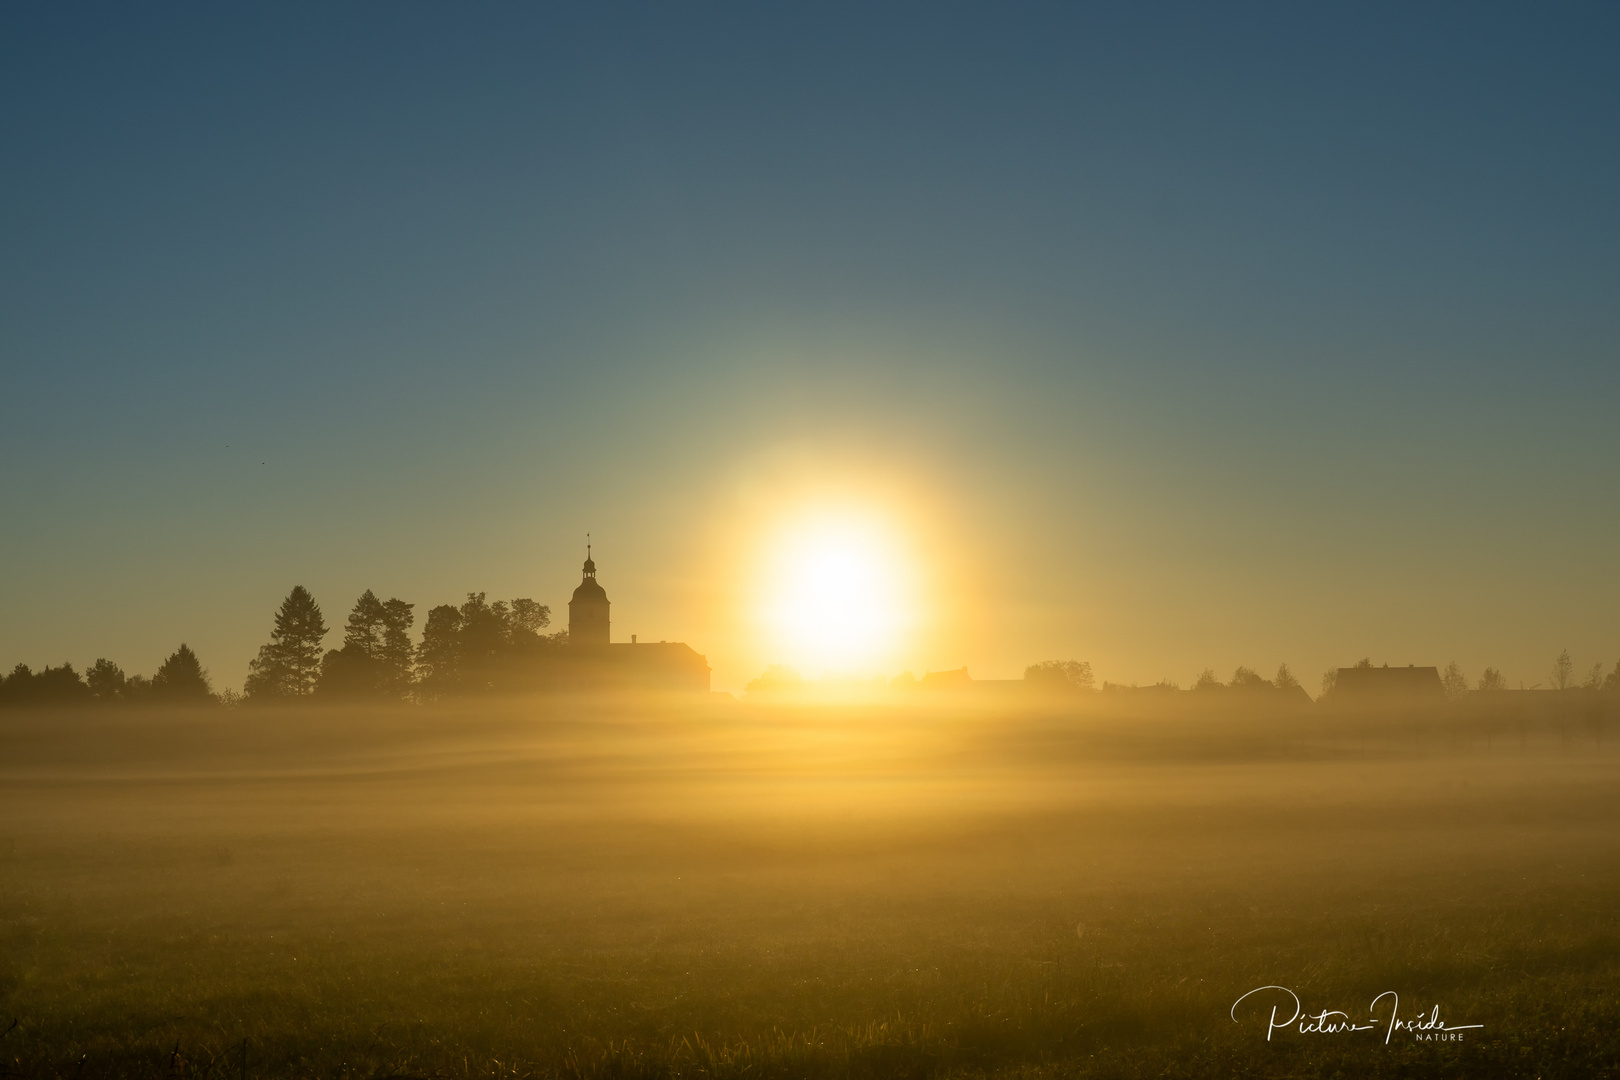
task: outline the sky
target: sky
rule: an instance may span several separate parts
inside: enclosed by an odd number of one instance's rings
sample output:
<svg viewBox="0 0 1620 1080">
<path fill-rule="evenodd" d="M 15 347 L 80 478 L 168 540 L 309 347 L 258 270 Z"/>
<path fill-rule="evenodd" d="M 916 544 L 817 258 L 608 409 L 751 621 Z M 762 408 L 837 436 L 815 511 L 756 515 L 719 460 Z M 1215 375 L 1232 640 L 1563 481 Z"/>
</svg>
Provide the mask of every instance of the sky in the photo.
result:
<svg viewBox="0 0 1620 1080">
<path fill-rule="evenodd" d="M 6 5 L 0 26 L 0 666 L 111 660 L 146 674 L 185 640 L 220 685 L 237 686 L 289 588 L 308 586 L 335 626 L 365 588 L 428 608 L 476 591 L 549 603 L 561 626 L 590 532 L 619 640 L 685 640 L 710 658 L 716 689 L 736 690 L 771 662 L 811 663 L 761 615 L 781 537 L 833 521 L 882 536 L 883 570 L 904 578 L 904 625 L 854 667 L 1016 677 L 1037 659 L 1087 659 L 1100 678 L 1129 684 L 1288 664 L 1310 688 L 1324 668 L 1357 661 L 1492 667 L 1533 686 L 1564 648 L 1581 668 L 1620 660 L 1620 303 L 1619 14 L 1604 5 L 434 5 L 390 5 Z"/>
</svg>

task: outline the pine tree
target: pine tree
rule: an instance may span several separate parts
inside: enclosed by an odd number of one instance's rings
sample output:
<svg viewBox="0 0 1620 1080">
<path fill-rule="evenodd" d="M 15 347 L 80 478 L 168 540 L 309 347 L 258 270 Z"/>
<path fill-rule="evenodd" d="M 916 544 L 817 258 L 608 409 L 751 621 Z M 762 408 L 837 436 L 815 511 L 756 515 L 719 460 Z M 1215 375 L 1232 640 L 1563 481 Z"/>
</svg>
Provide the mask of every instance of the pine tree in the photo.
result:
<svg viewBox="0 0 1620 1080">
<path fill-rule="evenodd" d="M 374 697 L 378 692 L 379 674 L 377 656 L 381 649 L 383 605 L 369 588 L 360 596 L 348 617 L 343 647 L 328 651 L 322 661 L 316 693 L 323 696 L 348 697 Z"/>
<path fill-rule="evenodd" d="M 402 698 L 411 686 L 414 651 L 409 632 L 414 620 L 412 612 L 414 605 L 392 597 L 383 605 L 382 624 L 382 641 L 378 656 L 382 671 L 381 688 L 388 697 Z"/>
<path fill-rule="evenodd" d="M 166 659 L 152 678 L 151 695 L 154 699 L 169 702 L 211 703 L 215 700 L 206 673 L 203 669 L 197 656 L 186 644 L 182 643 L 177 650 Z"/>
<path fill-rule="evenodd" d="M 379 660 L 382 648 L 386 614 L 384 606 L 368 588 L 357 601 L 348 618 L 344 645 L 353 647 L 369 659 Z"/>
<path fill-rule="evenodd" d="M 257 658 L 250 663 L 250 670 L 244 689 L 247 696 L 256 699 L 300 698 L 312 693 L 319 675 L 322 656 L 321 643 L 327 631 L 320 609 L 309 592 L 301 585 L 293 588 L 276 613 L 270 642 L 261 647 Z"/>
<path fill-rule="evenodd" d="M 317 693 L 324 695 L 400 699 L 410 688 L 413 650 L 408 631 L 412 621 L 412 605 L 395 598 L 383 603 L 369 588 L 360 597 L 349 615 L 342 648 L 329 651 L 322 661 Z"/>
</svg>

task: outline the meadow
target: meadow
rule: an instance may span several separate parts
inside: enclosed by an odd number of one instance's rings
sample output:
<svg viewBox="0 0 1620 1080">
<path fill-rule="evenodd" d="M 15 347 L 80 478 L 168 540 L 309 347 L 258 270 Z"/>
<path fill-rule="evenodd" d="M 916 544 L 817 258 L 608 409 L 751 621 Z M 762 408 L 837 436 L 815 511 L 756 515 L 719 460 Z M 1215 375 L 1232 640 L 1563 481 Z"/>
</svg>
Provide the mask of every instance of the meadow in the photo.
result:
<svg viewBox="0 0 1620 1080">
<path fill-rule="evenodd" d="M 1492 731 L 1454 719 L 1329 720 L 1306 709 L 1167 714 L 1156 706 L 952 700 L 806 706 L 711 699 L 626 701 L 538 699 L 411 708 L 0 713 L 0 1076 L 284 1077 L 1588 1077 L 1620 1074 L 1620 752 L 1600 732 Z M 1278 991 L 1233 1003 L 1268 984 L 1366 1024 L 1374 996 L 1395 990 L 1401 1021 L 1439 1013 L 1461 1039 L 1422 1040 L 1415 1031 L 1269 1031 Z"/>
</svg>

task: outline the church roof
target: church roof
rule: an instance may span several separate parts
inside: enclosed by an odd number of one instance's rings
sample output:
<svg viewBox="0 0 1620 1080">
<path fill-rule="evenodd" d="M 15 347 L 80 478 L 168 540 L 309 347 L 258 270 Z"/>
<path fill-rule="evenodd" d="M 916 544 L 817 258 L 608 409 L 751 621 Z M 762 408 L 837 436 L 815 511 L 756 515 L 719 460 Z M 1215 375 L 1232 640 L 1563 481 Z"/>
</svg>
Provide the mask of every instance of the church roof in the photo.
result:
<svg viewBox="0 0 1620 1080">
<path fill-rule="evenodd" d="M 588 602 L 608 603 L 605 591 L 594 578 L 586 578 L 575 590 L 570 603 Z"/>
<path fill-rule="evenodd" d="M 574 592 L 570 604 L 582 602 L 608 604 L 605 592 L 596 579 L 596 566 L 588 551 L 587 558 L 583 565 L 583 580 Z"/>
</svg>

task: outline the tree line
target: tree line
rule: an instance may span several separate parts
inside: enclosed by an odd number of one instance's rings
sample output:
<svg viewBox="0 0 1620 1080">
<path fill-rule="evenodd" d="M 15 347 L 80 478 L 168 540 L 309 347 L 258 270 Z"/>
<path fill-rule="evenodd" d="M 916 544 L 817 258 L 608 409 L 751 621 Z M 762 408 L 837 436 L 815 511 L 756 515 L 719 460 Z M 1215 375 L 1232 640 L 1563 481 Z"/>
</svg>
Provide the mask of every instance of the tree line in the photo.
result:
<svg viewBox="0 0 1620 1080">
<path fill-rule="evenodd" d="M 115 664 L 102 657 L 81 674 L 67 661 L 55 668 L 47 666 L 37 673 L 19 662 L 0 682 L 0 705 L 28 705 L 102 701 L 147 702 L 155 704 L 209 704 L 218 702 L 196 653 L 183 643 L 161 665 L 151 679 L 138 675 L 128 676 Z"/>
<path fill-rule="evenodd" d="M 1567 649 L 1550 666 L 1545 679 L 1527 687 L 1521 682 L 1520 689 L 1587 690 L 1620 691 L 1620 662 L 1610 671 L 1601 662 L 1578 672 Z M 1236 668 L 1230 681 L 1223 683 L 1213 669 L 1205 668 L 1199 675 L 1191 688 L 1198 691 L 1232 690 L 1250 692 L 1280 691 L 1294 694 L 1303 689 L 1285 662 L 1270 680 L 1244 665 Z M 1045 661 L 1026 668 L 1024 679 L 1051 689 L 1088 690 L 1095 686 L 1090 663 L 1071 661 Z M 1472 692 L 1504 691 L 1510 688 L 1506 677 L 1495 667 L 1486 667 L 1476 681 L 1471 682 L 1459 663 L 1452 661 L 1439 674 L 1446 698 L 1457 701 Z M 1321 678 L 1321 697 L 1335 693 L 1340 668 L 1328 668 Z M 1148 687 L 1127 687 L 1104 682 L 1103 690 L 1145 689 L 1150 690 L 1178 690 L 1179 684 L 1167 680 Z M 1373 668 L 1373 662 L 1369 656 L 1354 663 L 1353 668 Z"/>
<path fill-rule="evenodd" d="M 550 624 L 550 608 L 527 598 L 490 602 L 484 592 L 470 593 L 461 605 L 440 605 L 428 611 L 420 644 L 411 641 L 415 605 L 393 598 L 383 602 L 368 588 L 350 610 L 340 648 L 323 649 L 329 629 L 313 596 L 302 586 L 295 586 L 274 613 L 269 638 L 252 661 L 241 693 L 228 688 L 216 692 L 196 653 L 183 643 L 150 678 L 129 674 L 103 657 L 81 673 L 68 663 L 35 672 L 22 663 L 0 680 L 0 706 L 91 703 L 220 705 L 278 703 L 317 700 L 427 701 L 456 695 L 523 691 L 537 688 L 551 659 L 566 645 L 568 632 L 542 633 Z"/>
</svg>

